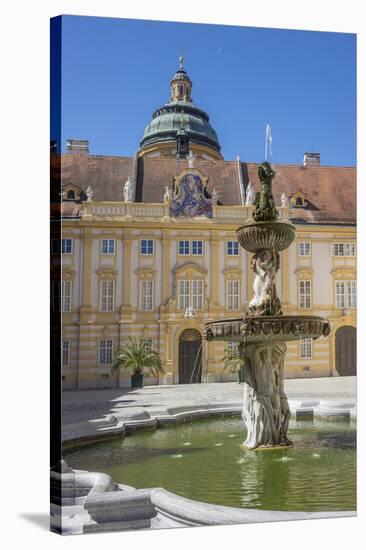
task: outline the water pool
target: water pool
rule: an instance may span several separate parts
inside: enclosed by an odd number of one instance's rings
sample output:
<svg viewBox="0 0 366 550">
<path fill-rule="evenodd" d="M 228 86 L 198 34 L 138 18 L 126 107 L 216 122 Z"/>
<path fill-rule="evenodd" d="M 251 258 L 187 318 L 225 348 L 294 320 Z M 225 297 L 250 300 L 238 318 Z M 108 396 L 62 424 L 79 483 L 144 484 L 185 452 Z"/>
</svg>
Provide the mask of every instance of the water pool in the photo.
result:
<svg viewBox="0 0 366 550">
<path fill-rule="evenodd" d="M 226 506 L 272 510 L 295 511 L 331 511 L 356 509 L 356 432 L 354 424 L 321 420 L 296 422 L 291 420 L 288 435 L 294 443 L 293 447 L 271 450 L 246 451 L 240 446 L 246 437 L 241 417 L 226 418 L 191 422 L 173 427 L 161 428 L 155 431 L 138 432 L 122 440 L 103 442 L 69 453 L 65 457 L 71 468 L 108 473 L 117 482 L 140 488 L 161 487 L 188 498 Z"/>
</svg>

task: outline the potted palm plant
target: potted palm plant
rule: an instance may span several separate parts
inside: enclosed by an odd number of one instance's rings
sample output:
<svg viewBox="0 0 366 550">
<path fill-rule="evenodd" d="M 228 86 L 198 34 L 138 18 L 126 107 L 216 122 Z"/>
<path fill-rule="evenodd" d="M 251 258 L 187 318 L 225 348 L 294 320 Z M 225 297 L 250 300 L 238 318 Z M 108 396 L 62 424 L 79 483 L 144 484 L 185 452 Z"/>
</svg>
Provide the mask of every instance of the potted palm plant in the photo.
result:
<svg viewBox="0 0 366 550">
<path fill-rule="evenodd" d="M 154 351 L 150 349 L 147 343 L 130 337 L 128 342 L 124 344 L 117 350 L 114 363 L 112 369 L 112 373 L 118 372 L 119 368 L 131 370 L 131 388 L 139 388 L 143 387 L 143 380 L 144 370 L 155 376 L 160 372 L 164 372 L 159 355 Z"/>
<path fill-rule="evenodd" d="M 238 384 L 244 382 L 244 376 L 245 360 L 240 353 L 238 347 L 232 348 L 228 346 L 225 350 L 224 356 L 222 360 L 223 360 L 224 364 L 224 370 L 228 369 L 232 373 L 237 373 L 238 379 Z"/>
</svg>

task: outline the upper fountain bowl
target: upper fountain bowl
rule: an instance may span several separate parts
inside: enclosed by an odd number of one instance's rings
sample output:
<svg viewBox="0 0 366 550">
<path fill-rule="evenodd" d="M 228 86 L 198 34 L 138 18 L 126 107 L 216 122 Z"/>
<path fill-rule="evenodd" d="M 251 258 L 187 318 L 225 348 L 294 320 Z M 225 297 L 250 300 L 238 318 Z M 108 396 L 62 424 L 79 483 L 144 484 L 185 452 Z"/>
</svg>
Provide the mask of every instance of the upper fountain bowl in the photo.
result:
<svg viewBox="0 0 366 550">
<path fill-rule="evenodd" d="M 295 227 L 287 222 L 275 221 L 256 222 L 252 221 L 238 228 L 236 232 L 240 245 L 249 252 L 255 253 L 263 249 L 267 249 L 274 250 L 278 252 L 282 251 L 289 247 L 295 238 Z"/>
</svg>

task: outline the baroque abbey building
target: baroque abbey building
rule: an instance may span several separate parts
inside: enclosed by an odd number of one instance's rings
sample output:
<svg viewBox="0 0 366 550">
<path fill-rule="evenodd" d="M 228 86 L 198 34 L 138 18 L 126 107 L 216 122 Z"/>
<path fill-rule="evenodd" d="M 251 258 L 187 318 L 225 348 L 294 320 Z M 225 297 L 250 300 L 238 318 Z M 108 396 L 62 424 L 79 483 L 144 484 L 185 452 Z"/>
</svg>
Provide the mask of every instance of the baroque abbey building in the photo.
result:
<svg viewBox="0 0 366 550">
<path fill-rule="evenodd" d="M 226 160 L 222 157 L 219 140 L 207 114 L 193 103 L 191 81 L 180 58 L 180 67 L 172 79 L 170 101 L 155 111 L 143 134 L 139 149 L 134 157 L 89 155 L 89 141 L 69 139 L 65 155 L 51 155 L 51 174 L 60 176 L 62 187 L 62 281 L 52 281 L 52 308 L 62 313 L 62 379 L 64 389 L 98 388 L 129 385 L 130 373 L 111 374 L 114 352 L 131 336 L 143 339 L 160 354 L 165 371 L 158 379 L 145 376 L 145 384 L 170 384 L 230 381 L 236 377 L 224 368 L 225 343 L 204 342 L 203 328 L 205 321 L 241 316 L 252 295 L 253 277 L 250 254 L 239 247 L 235 230 L 252 215 L 253 194 L 259 190 L 257 165 L 240 159 Z M 305 153 L 302 165 L 276 165 L 273 189 L 280 218 L 290 220 L 296 227 L 296 241 L 281 254 L 277 285 L 285 314 L 311 314 L 330 318 L 331 332 L 327 338 L 288 343 L 285 372 L 287 377 L 313 377 L 350 375 L 356 373 L 356 168 L 322 166 L 318 153 Z M 61 242 L 55 238 L 51 243 L 51 252 L 57 252 Z"/>
</svg>

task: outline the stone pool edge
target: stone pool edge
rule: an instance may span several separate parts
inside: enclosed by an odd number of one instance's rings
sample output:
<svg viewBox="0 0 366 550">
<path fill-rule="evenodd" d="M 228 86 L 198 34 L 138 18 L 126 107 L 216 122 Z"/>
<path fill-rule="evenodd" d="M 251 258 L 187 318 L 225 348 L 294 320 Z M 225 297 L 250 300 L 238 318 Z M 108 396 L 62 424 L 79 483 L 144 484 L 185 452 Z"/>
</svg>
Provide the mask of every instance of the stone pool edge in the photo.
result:
<svg viewBox="0 0 366 550">
<path fill-rule="evenodd" d="M 226 404 L 208 403 L 182 406 L 178 407 L 168 407 L 164 412 L 152 415 L 143 407 L 133 407 L 108 415 L 102 419 L 91 421 L 87 431 L 79 426 L 75 429 L 76 433 L 73 437 L 65 437 L 62 442 L 63 450 L 70 451 L 99 442 L 120 437 L 124 437 L 138 430 L 155 430 L 160 427 L 176 425 L 189 421 L 221 416 L 240 416 L 242 411 L 242 402 Z M 294 399 L 289 401 L 291 416 L 299 420 L 306 420 L 311 421 L 316 418 L 327 420 L 342 420 L 346 421 L 357 420 L 356 403 L 339 400 L 308 400 Z"/>
</svg>

